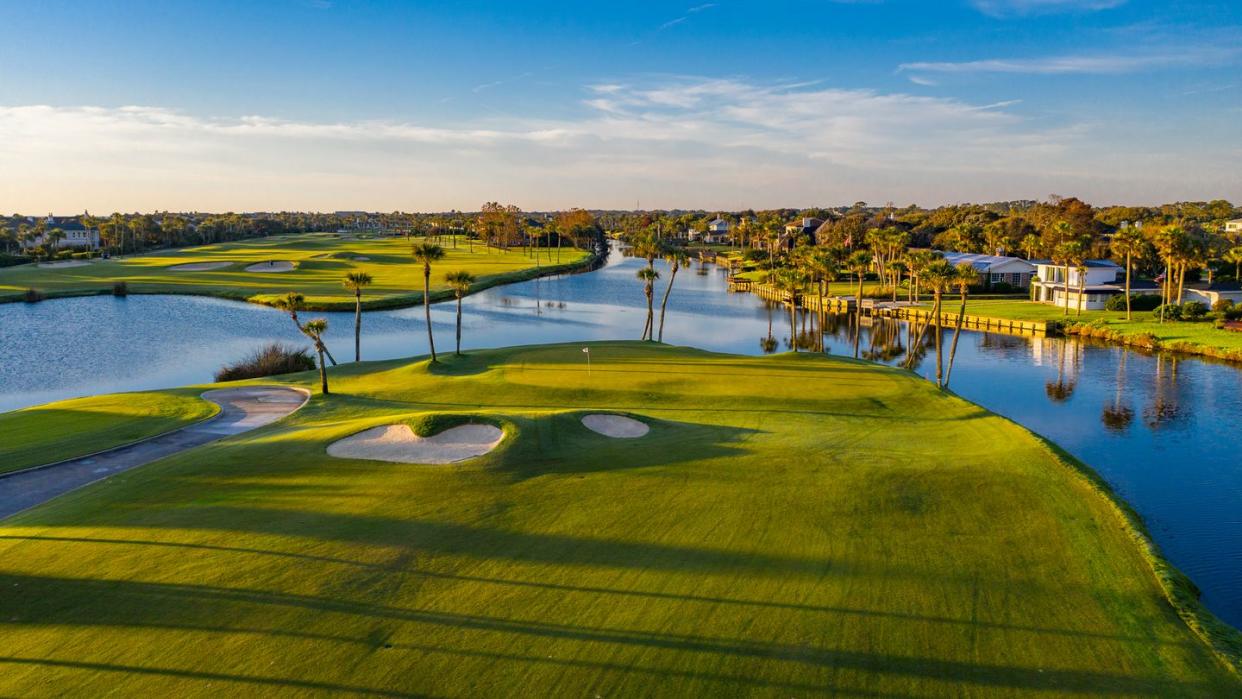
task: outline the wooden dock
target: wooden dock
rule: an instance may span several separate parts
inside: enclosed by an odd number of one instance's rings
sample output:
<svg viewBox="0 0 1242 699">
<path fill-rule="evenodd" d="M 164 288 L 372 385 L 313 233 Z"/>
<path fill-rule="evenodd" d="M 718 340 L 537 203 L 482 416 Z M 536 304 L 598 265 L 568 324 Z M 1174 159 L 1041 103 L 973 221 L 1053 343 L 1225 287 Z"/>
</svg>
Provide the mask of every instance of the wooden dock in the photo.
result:
<svg viewBox="0 0 1242 699">
<path fill-rule="evenodd" d="M 962 319 L 962 327 L 970 329 L 1024 336 L 1047 336 L 1050 324 L 1046 321 L 1022 321 L 966 314 Z M 921 322 L 931 322 L 933 318 L 932 312 L 924 308 L 909 306 L 896 306 L 889 304 L 877 304 L 870 310 L 873 315 Z M 958 313 L 954 311 L 946 311 L 942 309 L 940 316 L 941 325 L 945 327 L 955 327 L 958 321 Z"/>
</svg>

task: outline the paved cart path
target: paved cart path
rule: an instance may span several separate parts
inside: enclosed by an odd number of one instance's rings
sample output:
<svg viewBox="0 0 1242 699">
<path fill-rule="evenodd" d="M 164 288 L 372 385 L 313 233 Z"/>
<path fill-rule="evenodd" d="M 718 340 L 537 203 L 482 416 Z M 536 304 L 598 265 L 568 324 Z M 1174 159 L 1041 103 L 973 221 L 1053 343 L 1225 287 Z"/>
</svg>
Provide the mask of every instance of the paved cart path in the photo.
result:
<svg viewBox="0 0 1242 699">
<path fill-rule="evenodd" d="M 268 386 L 234 388 L 204 392 L 203 398 L 219 405 L 222 411 L 211 419 L 139 442 L 100 453 L 21 472 L 0 476 L 0 520 L 91 483 L 191 448 L 275 422 L 301 407 L 309 397 L 305 392 L 291 388 Z"/>
</svg>

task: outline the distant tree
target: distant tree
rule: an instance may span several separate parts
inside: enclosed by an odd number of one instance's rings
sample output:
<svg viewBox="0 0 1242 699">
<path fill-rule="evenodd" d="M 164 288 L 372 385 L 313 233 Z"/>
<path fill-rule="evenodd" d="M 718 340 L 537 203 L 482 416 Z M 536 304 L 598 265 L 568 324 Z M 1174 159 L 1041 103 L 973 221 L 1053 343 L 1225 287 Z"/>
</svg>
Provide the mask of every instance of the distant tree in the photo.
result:
<svg viewBox="0 0 1242 699">
<path fill-rule="evenodd" d="M 446 281 L 455 293 L 456 303 L 456 345 L 455 354 L 461 357 L 462 315 L 462 300 L 476 280 L 474 276 L 465 270 L 448 273 Z"/>
<path fill-rule="evenodd" d="M 863 295 L 863 289 L 865 277 L 871 266 L 872 260 L 872 253 L 866 250 L 857 250 L 850 255 L 847 261 L 847 265 L 849 269 L 857 278 L 857 292 L 856 299 L 857 307 L 860 311 Z"/>
<path fill-rule="evenodd" d="M 1134 258 L 1143 257 L 1149 246 L 1139 229 L 1128 227 L 1114 234 L 1110 244 L 1113 252 L 1124 261 L 1125 271 L 1125 289 L 1126 317 L 1127 321 L 1132 320 L 1131 297 L 1131 284 Z"/>
<path fill-rule="evenodd" d="M 372 284 L 373 280 L 369 274 L 364 272 L 349 272 L 342 281 L 343 286 L 354 294 L 355 298 L 355 362 L 360 361 L 360 340 L 362 316 L 362 297 L 363 289 Z"/>
</svg>

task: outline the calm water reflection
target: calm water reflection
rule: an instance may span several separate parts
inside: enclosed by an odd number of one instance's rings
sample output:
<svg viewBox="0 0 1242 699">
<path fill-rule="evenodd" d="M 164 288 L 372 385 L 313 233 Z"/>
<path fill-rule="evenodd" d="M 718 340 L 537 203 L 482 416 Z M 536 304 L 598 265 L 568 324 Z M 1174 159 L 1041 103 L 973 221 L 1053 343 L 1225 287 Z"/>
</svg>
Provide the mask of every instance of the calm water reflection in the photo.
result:
<svg viewBox="0 0 1242 699">
<path fill-rule="evenodd" d="M 952 380 L 953 391 L 1052 439 L 1099 471 L 1143 516 L 1165 553 L 1203 589 L 1205 602 L 1229 623 L 1242 627 L 1242 452 L 1242 371 L 1227 365 L 1137 354 L 1118 348 L 1057 339 L 1030 339 L 964 331 Z M 200 298 L 135 296 L 127 298 L 96 297 L 0 306 L 0 411 L 77 395 L 207 382 L 216 368 L 272 338 L 304 343 L 286 316 L 266 307 Z M 605 267 L 593 273 L 545 279 L 490 290 L 466 299 L 464 344 L 470 348 L 596 339 L 637 339 L 645 316 L 644 299 L 633 274 L 642 262 L 614 256 Z M 666 342 L 750 355 L 790 347 L 789 313 L 748 294 L 726 294 L 723 273 L 696 265 L 678 274 L 665 331 Z M 898 364 L 911 343 L 904 323 L 880 320 L 857 331 L 848 317 L 828 317 L 823 327 L 828 352 Z M 426 352 L 421 308 L 369 313 L 364 317 L 363 358 L 390 358 Z M 352 314 L 322 314 L 330 320 L 330 346 L 339 359 L 352 356 Z M 444 349 L 452 342 L 452 304 L 433 305 L 433 321 Z M 798 316 L 797 325 L 805 343 L 815 336 L 816 318 Z M 914 370 L 934 375 L 934 351 L 924 353 Z M 773 341 L 765 348 L 770 321 Z"/>
</svg>

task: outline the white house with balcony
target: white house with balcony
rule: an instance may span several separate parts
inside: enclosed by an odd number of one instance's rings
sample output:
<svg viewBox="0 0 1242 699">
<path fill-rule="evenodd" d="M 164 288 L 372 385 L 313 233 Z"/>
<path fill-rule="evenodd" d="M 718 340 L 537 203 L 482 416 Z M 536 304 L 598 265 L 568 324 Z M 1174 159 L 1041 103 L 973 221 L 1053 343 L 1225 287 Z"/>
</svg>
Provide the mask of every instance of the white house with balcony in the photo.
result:
<svg viewBox="0 0 1242 699">
<path fill-rule="evenodd" d="M 1226 222 L 1225 227 L 1225 232 L 1229 234 L 1242 234 L 1242 219 L 1237 219 Z"/>
<path fill-rule="evenodd" d="M 63 234 L 56 242 L 56 249 L 98 250 L 101 242 L 99 229 L 85 227 L 77 217 L 50 215 L 43 220 L 44 232 L 32 238 L 23 244 L 23 248 L 28 249 L 43 246 L 49 239 L 48 232 L 58 228 Z"/>
<path fill-rule="evenodd" d="M 1122 267 L 1108 260 L 1087 260 L 1081 268 L 1071 265 L 1068 269 L 1068 290 L 1066 276 L 1066 266 L 1047 260 L 1031 260 L 1036 269 L 1036 276 L 1031 282 L 1031 300 L 1077 310 L 1082 294 L 1081 305 L 1082 310 L 1103 310 L 1109 297 L 1125 293 L 1125 272 Z M 1149 280 L 1131 279 L 1131 295 L 1153 293 L 1158 287 Z"/>
<path fill-rule="evenodd" d="M 1036 272 L 1036 267 L 1030 261 L 1015 257 L 946 251 L 941 253 L 944 259 L 955 267 L 962 263 L 970 264 L 979 274 L 983 285 L 990 288 L 998 284 L 1007 284 L 1015 288 L 1028 289 Z"/>
</svg>

